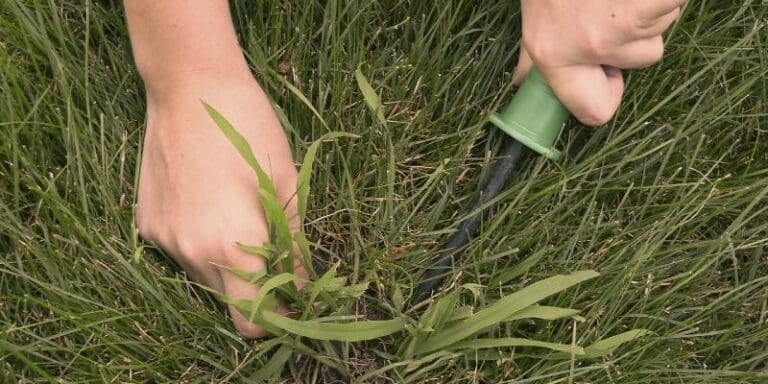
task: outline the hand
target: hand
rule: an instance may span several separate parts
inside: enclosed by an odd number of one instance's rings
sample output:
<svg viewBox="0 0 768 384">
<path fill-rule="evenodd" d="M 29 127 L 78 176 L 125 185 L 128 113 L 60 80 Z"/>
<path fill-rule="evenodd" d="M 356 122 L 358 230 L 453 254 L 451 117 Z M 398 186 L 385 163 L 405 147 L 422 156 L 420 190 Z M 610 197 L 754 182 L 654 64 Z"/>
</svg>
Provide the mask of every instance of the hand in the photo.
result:
<svg viewBox="0 0 768 384">
<path fill-rule="evenodd" d="M 561 101 L 575 117 L 585 124 L 595 126 L 604 124 L 613 116 L 621 100 L 624 85 L 621 70 L 646 67 L 661 60 L 664 50 L 662 34 L 678 17 L 685 0 L 591 0 L 569 1 L 545 0 L 522 0 L 523 36 L 519 61 L 513 81 L 520 83 L 534 63 L 542 73 Z"/>
<path fill-rule="evenodd" d="M 164 76 L 162 87 L 145 75 L 148 94 L 147 126 L 140 173 L 136 222 L 142 237 L 160 246 L 196 280 L 232 298 L 252 299 L 259 289 L 220 267 L 234 267 L 252 272 L 266 268 L 263 258 L 240 251 L 235 242 L 258 246 L 269 239 L 267 226 L 257 193 L 257 177 L 205 111 L 201 99 L 210 104 L 225 116 L 248 140 L 259 163 L 273 178 L 281 201 L 286 208 L 294 230 L 299 226 L 295 193 L 297 174 L 286 138 L 265 95 L 244 65 L 242 70 L 229 70 L 222 72 L 199 70 L 187 74 L 177 71 L 171 76 Z M 243 337 L 252 338 L 266 335 L 261 328 L 251 323 L 233 307 L 228 306 L 235 327 Z M 304 269 L 298 264 L 295 273 L 307 277 Z"/>
</svg>

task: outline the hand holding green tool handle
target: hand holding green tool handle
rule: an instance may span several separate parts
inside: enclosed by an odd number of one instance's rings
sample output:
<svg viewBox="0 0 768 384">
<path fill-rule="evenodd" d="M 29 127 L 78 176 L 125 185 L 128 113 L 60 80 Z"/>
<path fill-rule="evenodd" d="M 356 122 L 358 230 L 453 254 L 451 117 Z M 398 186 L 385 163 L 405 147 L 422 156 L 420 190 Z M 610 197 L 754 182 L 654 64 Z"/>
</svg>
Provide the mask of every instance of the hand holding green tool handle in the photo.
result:
<svg viewBox="0 0 768 384">
<path fill-rule="evenodd" d="M 555 95 L 537 68 L 532 68 L 526 80 L 521 86 L 510 103 L 499 113 L 493 113 L 490 117 L 491 122 L 510 136 L 505 142 L 497 162 L 481 190 L 471 211 L 476 213 L 465 218 L 445 245 L 438 259 L 425 273 L 412 298 L 412 304 L 417 304 L 429 298 L 452 269 L 453 264 L 460 258 L 471 238 L 477 232 L 482 214 L 487 209 L 486 205 L 500 193 L 508 180 L 522 152 L 523 145 L 552 160 L 559 160 L 562 154 L 553 146 L 570 114 Z"/>
<path fill-rule="evenodd" d="M 527 79 L 521 86 L 512 100 L 500 113 L 493 113 L 490 117 L 490 121 L 504 132 L 534 151 L 552 160 L 560 160 L 561 152 L 554 148 L 554 144 L 569 114 L 567 110 L 558 99 L 542 75 L 536 68 L 532 68 Z"/>
<path fill-rule="evenodd" d="M 599 0 L 576 3 L 538 0 L 522 1 L 523 26 L 525 38 L 521 47 L 518 69 L 536 63 L 550 62 L 561 78 L 570 77 L 575 79 L 565 89 L 561 83 L 559 93 L 570 95 L 569 104 L 583 122 L 589 125 L 600 125 L 615 112 L 623 90 L 623 82 L 620 69 L 643 68 L 661 60 L 664 48 L 662 34 L 679 16 L 686 0 L 656 0 L 643 2 Z M 470 215 L 465 216 L 432 265 L 424 275 L 412 298 L 414 304 L 429 298 L 460 257 L 478 228 L 482 214 L 507 181 L 524 146 L 553 160 L 558 160 L 562 154 L 553 146 L 569 113 L 536 68 L 532 68 L 526 80 L 517 92 L 510 104 L 489 118 L 492 123 L 509 135 L 487 180 L 480 190 Z M 569 40 L 568 49 L 554 51 L 534 48 L 554 44 L 561 40 L 562 32 L 572 28 L 575 34 Z M 577 22 L 575 28 L 571 20 L 589 20 L 596 15 L 604 15 L 606 9 L 621 9 L 620 18 L 614 13 L 596 23 Z M 594 88 L 598 95 L 593 99 L 578 99 L 587 95 L 583 87 L 576 93 L 573 88 L 589 84 L 598 79 L 601 83 Z M 607 108 L 596 108 L 595 103 L 609 103 Z M 604 73 L 600 73 L 598 66 L 602 67 Z"/>
</svg>

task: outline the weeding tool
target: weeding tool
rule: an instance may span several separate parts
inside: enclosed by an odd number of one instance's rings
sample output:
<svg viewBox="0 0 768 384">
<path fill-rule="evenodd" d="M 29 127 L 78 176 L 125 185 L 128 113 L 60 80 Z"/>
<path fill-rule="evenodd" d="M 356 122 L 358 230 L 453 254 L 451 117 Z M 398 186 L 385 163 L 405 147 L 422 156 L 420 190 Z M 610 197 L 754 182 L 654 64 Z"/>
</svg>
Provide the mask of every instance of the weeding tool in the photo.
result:
<svg viewBox="0 0 768 384">
<path fill-rule="evenodd" d="M 527 78 L 508 105 L 499 113 L 493 113 L 489 120 L 508 135 L 505 140 L 496 162 L 471 210 L 475 213 L 461 221 L 457 229 L 446 243 L 438 259 L 424 274 L 422 281 L 412 296 L 412 304 L 417 304 L 429 298 L 442 283 L 456 262 L 460 259 L 472 237 L 476 234 L 483 213 L 488 209 L 487 204 L 495 198 L 503 189 L 526 147 L 552 160 L 558 161 L 562 154 L 553 146 L 570 114 L 558 99 L 537 68 L 532 68 Z"/>
</svg>

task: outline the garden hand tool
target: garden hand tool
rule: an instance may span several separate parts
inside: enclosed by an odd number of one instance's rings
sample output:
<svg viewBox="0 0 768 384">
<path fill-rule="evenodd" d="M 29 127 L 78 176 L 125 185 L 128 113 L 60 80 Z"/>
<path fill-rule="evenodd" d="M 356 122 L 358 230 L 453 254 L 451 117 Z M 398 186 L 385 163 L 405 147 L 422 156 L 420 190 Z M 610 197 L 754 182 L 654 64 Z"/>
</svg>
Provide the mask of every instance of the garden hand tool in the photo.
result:
<svg viewBox="0 0 768 384">
<path fill-rule="evenodd" d="M 472 214 L 461 221 L 457 229 L 446 243 L 435 261 L 425 273 L 412 298 L 412 304 L 417 304 L 429 298 L 440 285 L 463 254 L 467 245 L 478 230 L 482 215 L 488 208 L 488 203 L 494 199 L 503 189 L 526 147 L 552 160 L 560 160 L 561 152 L 554 148 L 554 144 L 569 114 L 567 110 L 558 99 L 537 68 L 532 68 L 527 78 L 508 105 L 498 113 L 493 113 L 490 117 L 490 121 L 507 135 L 493 169 L 482 188 L 471 210 Z"/>
</svg>

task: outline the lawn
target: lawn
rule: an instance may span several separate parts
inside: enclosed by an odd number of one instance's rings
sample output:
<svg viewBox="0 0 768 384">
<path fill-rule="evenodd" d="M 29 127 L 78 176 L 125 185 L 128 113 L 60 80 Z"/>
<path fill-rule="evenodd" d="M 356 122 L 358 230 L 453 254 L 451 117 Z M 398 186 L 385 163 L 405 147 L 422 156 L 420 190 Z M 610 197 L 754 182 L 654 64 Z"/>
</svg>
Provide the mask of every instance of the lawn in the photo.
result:
<svg viewBox="0 0 768 384">
<path fill-rule="evenodd" d="M 452 276 L 445 292 L 456 292 L 456 307 L 479 310 L 538 280 L 588 269 L 601 275 L 543 300 L 542 304 L 580 309 L 579 315 L 562 319 L 507 322 L 481 331 L 483 338 L 518 338 L 582 346 L 635 328 L 652 331 L 598 358 L 579 358 L 537 347 L 498 347 L 467 354 L 445 350 L 420 361 L 399 359 L 404 332 L 363 343 L 327 343 L 317 352 L 295 350 L 275 377 L 281 382 L 551 383 L 768 383 L 768 74 L 768 6 L 764 1 L 689 1 L 680 21 L 666 34 L 667 53 L 662 64 L 626 74 L 627 92 L 617 115 L 606 125 L 592 130 L 570 121 L 557 143 L 565 155 L 559 163 L 527 155 Z M 191 283 L 171 260 L 138 238 L 133 222 L 133 204 L 144 121 L 143 89 L 132 62 L 120 1 L 4 0 L 0 3 L 0 382 L 255 382 L 285 337 L 255 342 L 239 339 L 213 295 Z M 322 145 L 313 170 L 306 229 L 319 271 L 338 263 L 338 273 L 354 282 L 369 281 L 369 290 L 345 309 L 370 319 L 403 318 L 418 320 L 418 313 L 401 307 L 441 244 L 466 213 L 503 137 L 487 121 L 489 114 L 509 100 L 519 34 L 519 5 L 512 1 L 294 1 L 232 1 L 239 36 L 256 76 L 274 101 L 297 159 L 302 159 L 310 143 L 333 130 L 361 136 Z M 358 69 L 378 96 L 384 120 L 371 111 L 354 72 Z"/>
</svg>

